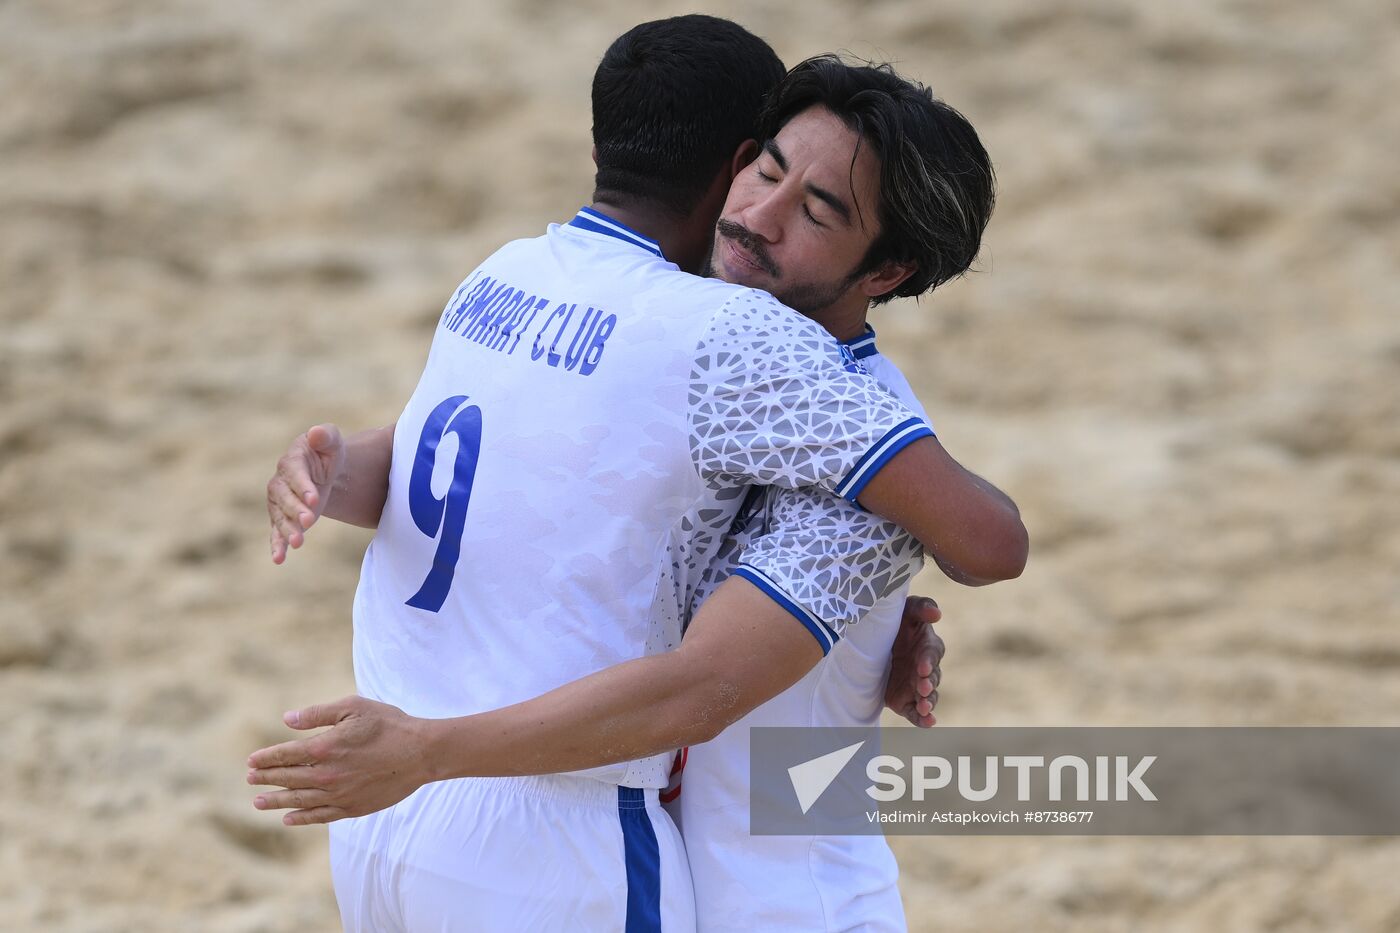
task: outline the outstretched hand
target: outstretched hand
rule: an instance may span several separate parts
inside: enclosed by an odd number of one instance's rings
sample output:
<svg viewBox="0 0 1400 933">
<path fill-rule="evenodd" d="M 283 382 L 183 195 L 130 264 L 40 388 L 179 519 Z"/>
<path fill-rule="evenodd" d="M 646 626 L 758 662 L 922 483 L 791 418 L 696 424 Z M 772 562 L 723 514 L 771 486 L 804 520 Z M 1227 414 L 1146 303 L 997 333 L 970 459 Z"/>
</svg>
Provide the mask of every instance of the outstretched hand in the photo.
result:
<svg viewBox="0 0 1400 933">
<path fill-rule="evenodd" d="M 285 560 L 289 548 L 299 548 L 304 540 L 304 534 L 324 511 L 332 487 L 345 461 L 345 446 L 338 428 L 332 424 L 316 425 L 296 438 L 278 462 L 276 472 L 267 485 L 267 505 L 270 522 L 270 546 L 273 563 L 280 564 Z"/>
<path fill-rule="evenodd" d="M 293 729 L 306 730 L 329 726 L 327 732 L 258 750 L 249 757 L 247 783 L 281 788 L 255 796 L 254 806 L 261 810 L 292 809 L 282 819 L 286 825 L 318 824 L 367 814 L 394 805 L 431 779 L 426 749 L 426 720 L 410 716 L 398 708 L 353 695 L 334 702 L 284 714 L 284 722 Z"/>
<path fill-rule="evenodd" d="M 911 596 L 906 601 L 899 631 L 891 651 L 891 665 L 885 698 L 887 707 L 899 714 L 918 727 L 929 728 L 937 722 L 932 712 L 938 701 L 938 687 L 941 681 L 941 662 L 946 650 L 943 640 L 933 630 L 933 624 L 941 619 L 941 610 L 932 598 Z"/>
</svg>

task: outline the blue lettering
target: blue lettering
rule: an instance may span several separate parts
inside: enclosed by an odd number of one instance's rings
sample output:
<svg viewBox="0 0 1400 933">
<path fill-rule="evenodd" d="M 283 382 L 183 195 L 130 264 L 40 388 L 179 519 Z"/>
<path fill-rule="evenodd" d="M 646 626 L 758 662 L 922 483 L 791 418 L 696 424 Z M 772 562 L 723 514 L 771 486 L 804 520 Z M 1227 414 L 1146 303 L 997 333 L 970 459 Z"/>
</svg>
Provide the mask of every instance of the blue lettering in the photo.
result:
<svg viewBox="0 0 1400 933">
<path fill-rule="evenodd" d="M 515 338 L 507 354 L 513 354 L 518 346 L 523 335 L 532 326 L 533 322 L 539 311 L 548 306 L 548 299 L 544 298 L 540 298 L 529 312 L 529 319 L 521 326 L 514 330 Z"/>
<path fill-rule="evenodd" d="M 478 342 L 490 345 L 496 340 L 503 324 L 516 310 L 525 296 L 523 292 L 516 289 L 497 310 L 484 332 L 477 338 Z"/>
<path fill-rule="evenodd" d="M 492 282 L 494 289 L 483 290 L 475 296 L 463 315 L 458 333 L 464 335 L 478 323 L 480 319 L 495 302 L 512 290 L 508 284 Z"/>
<path fill-rule="evenodd" d="M 575 334 L 565 357 L 565 369 L 571 371 L 576 368 L 586 349 L 599 320 L 602 316 L 602 311 L 589 307 Z"/>
<path fill-rule="evenodd" d="M 461 323 L 469 304 L 478 299 L 496 283 L 489 277 L 484 277 L 464 296 L 460 304 L 455 308 L 447 325 L 447 329 L 455 332 Z"/>
<path fill-rule="evenodd" d="M 480 342 L 495 322 L 500 309 L 514 298 L 519 298 L 519 291 L 509 286 L 505 286 L 503 290 L 499 290 L 486 305 L 469 332 L 464 333 L 464 337 L 469 340 Z"/>
<path fill-rule="evenodd" d="M 451 326 L 446 322 L 460 309 L 459 301 L 480 274 L 480 270 L 475 270 L 468 279 L 461 283 L 448 303 L 444 311 L 440 324 L 450 330 Z"/>
<path fill-rule="evenodd" d="M 546 352 L 541 342 L 550 325 L 559 314 L 567 312 L 571 313 L 573 307 L 561 301 L 550 314 L 538 334 L 532 347 L 531 360 L 538 361 Z"/>
<path fill-rule="evenodd" d="M 576 308 L 576 305 L 570 305 L 568 312 L 564 319 L 560 325 L 559 330 L 550 346 L 547 356 L 547 364 L 553 367 L 557 367 L 560 361 L 561 356 L 557 349 L 558 343 L 569 323 Z"/>
<path fill-rule="evenodd" d="M 522 299 L 512 303 L 510 316 L 503 327 L 499 328 L 490 345 L 490 349 L 500 351 L 505 345 L 528 309 L 532 306 L 536 299 L 534 295 L 524 298 L 522 292 Z"/>
<path fill-rule="evenodd" d="M 597 327 L 583 359 L 579 372 L 585 376 L 590 375 L 596 370 L 601 358 L 605 342 L 614 330 L 617 322 L 617 316 L 610 313 Z"/>
</svg>

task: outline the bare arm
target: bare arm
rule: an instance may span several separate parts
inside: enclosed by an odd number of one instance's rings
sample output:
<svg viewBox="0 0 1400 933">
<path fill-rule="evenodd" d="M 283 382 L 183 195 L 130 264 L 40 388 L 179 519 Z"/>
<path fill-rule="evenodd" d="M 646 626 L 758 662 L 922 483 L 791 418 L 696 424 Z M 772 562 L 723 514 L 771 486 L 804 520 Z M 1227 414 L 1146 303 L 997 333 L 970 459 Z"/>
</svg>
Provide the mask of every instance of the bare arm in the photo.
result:
<svg viewBox="0 0 1400 933">
<path fill-rule="evenodd" d="M 583 769 L 648 756 L 711 740 L 738 719 L 795 683 L 824 656 L 816 640 L 787 612 L 747 580 L 733 576 L 704 601 L 679 649 L 614 666 L 566 685 L 531 701 L 475 717 L 443 721 L 435 740 L 440 764 L 437 778 L 510 774 L 534 774 Z"/>
<path fill-rule="evenodd" d="M 288 548 L 300 548 L 306 532 L 322 513 L 333 519 L 369 528 L 377 527 L 387 495 L 394 433 L 394 425 L 362 431 L 344 439 L 334 424 L 321 424 L 298 436 L 279 460 L 276 472 L 267 484 L 267 505 L 271 527 L 270 542 L 273 563 L 284 562 Z"/>
<path fill-rule="evenodd" d="M 700 609 L 678 650 L 619 664 L 522 703 L 478 715 L 442 720 L 411 718 L 397 708 L 355 697 L 288 715 L 288 724 L 303 729 L 332 726 L 328 732 L 254 752 L 248 782 L 288 788 L 262 794 L 254 802 L 259 809 L 299 808 L 283 819 L 290 824 L 326 822 L 391 806 L 424 783 L 457 777 L 539 774 L 578 770 L 636 759 L 709 740 L 745 714 L 796 682 L 823 657 L 817 641 L 790 615 L 749 582 L 736 576 L 722 584 Z"/>
<path fill-rule="evenodd" d="M 366 528 L 377 528 L 387 496 L 395 427 L 391 424 L 351 435 L 345 442 L 346 457 L 343 467 L 335 477 L 333 485 L 322 512 L 328 518 Z"/>
<path fill-rule="evenodd" d="M 897 524 L 917 538 L 949 577 L 966 585 L 981 585 L 1018 577 L 1025 566 L 1029 546 L 1028 535 L 1015 503 L 995 486 L 959 465 L 934 437 L 924 437 L 908 445 L 889 461 L 868 483 L 858 496 L 861 506 Z"/>
</svg>

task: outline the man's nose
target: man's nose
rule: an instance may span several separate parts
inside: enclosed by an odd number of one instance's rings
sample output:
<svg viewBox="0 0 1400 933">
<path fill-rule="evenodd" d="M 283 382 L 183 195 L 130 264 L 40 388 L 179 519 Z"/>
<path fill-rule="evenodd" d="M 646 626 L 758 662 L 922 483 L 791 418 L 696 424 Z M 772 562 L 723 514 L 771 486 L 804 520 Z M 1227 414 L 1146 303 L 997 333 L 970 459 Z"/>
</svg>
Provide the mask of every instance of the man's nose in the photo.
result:
<svg viewBox="0 0 1400 933">
<path fill-rule="evenodd" d="M 782 234 L 780 197 L 775 192 L 755 200 L 741 214 L 741 222 L 751 232 L 769 243 L 777 243 L 781 238 Z"/>
</svg>

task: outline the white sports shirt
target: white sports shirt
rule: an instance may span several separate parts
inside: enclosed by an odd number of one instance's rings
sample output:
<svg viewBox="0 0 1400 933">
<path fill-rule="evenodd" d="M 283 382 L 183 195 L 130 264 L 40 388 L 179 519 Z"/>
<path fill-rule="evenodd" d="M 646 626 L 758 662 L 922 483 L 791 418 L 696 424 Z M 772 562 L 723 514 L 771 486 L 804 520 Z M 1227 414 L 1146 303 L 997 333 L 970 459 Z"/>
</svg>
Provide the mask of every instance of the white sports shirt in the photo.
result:
<svg viewBox="0 0 1400 933">
<path fill-rule="evenodd" d="M 462 282 L 441 317 L 422 377 L 396 425 L 388 496 L 376 535 L 365 556 L 354 604 L 354 668 L 359 693 L 419 716 L 438 718 L 478 713 L 523 701 L 604 668 L 674 647 L 700 575 L 732 522 L 749 485 L 818 486 L 854 500 L 873 474 L 908 443 L 932 433 L 922 419 L 884 390 L 824 329 L 759 291 L 686 274 L 663 258 L 656 243 L 586 207 L 570 223 L 504 246 Z M 635 787 L 665 787 L 670 755 L 587 771 L 600 780 Z M 805 624 L 821 620 L 822 606 L 790 606 Z"/>
<path fill-rule="evenodd" d="M 839 641 L 803 679 L 708 742 L 686 750 L 680 786 L 663 795 L 682 829 L 695 888 L 698 929 L 704 933 L 762 930 L 902 930 L 906 926 L 897 886 L 898 866 L 883 836 L 751 836 L 749 832 L 750 730 L 754 726 L 869 727 L 877 725 L 882 710 L 891 648 L 899 627 L 910 580 L 923 566 L 923 550 L 907 532 L 834 496 L 812 489 L 765 489 L 741 515 L 695 593 L 696 606 L 726 578 L 736 573 L 755 582 L 782 579 L 791 600 L 822 606 L 827 619 L 837 620 Z M 875 349 L 873 329 L 850 345 L 864 366 L 914 410 L 923 411 L 902 373 Z M 776 569 L 794 560 L 818 571 L 809 575 L 781 574 Z"/>
</svg>

